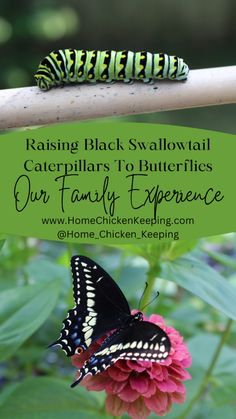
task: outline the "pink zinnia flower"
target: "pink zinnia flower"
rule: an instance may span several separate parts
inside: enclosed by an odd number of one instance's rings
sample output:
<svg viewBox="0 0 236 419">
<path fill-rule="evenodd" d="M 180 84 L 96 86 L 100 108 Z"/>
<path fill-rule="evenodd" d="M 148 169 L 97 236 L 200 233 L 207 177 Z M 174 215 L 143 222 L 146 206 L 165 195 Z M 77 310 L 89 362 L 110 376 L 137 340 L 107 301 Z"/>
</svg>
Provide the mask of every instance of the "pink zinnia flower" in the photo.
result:
<svg viewBox="0 0 236 419">
<path fill-rule="evenodd" d="M 173 403 L 182 403 L 185 401 L 186 391 L 183 381 L 191 378 L 190 374 L 185 370 L 191 365 L 191 357 L 181 335 L 172 327 L 166 326 L 162 317 L 153 313 L 149 319 L 144 317 L 144 320 L 152 322 L 162 328 L 168 336 L 171 342 L 171 350 L 167 359 L 162 363 L 143 361 L 120 360 L 104 371 L 94 376 L 88 376 L 80 383 L 89 390 L 98 391 L 105 390 L 107 394 L 106 403 L 107 412 L 112 415 L 119 416 L 126 412 L 134 419 L 146 419 L 152 411 L 161 417 L 170 411 Z M 86 360 L 98 349 L 104 339 L 104 337 L 90 346 L 89 350 L 80 355 L 73 355 L 72 362 L 77 368 L 81 368 Z M 134 310 L 132 314 L 137 313 Z"/>
</svg>

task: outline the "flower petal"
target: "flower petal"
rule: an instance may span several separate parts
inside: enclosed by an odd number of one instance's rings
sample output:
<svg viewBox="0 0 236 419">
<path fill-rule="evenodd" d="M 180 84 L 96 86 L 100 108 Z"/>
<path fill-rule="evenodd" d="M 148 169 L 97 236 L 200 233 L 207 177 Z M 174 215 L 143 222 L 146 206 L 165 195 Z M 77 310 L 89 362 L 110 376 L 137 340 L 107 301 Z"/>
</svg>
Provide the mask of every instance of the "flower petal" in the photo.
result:
<svg viewBox="0 0 236 419">
<path fill-rule="evenodd" d="M 143 396 L 148 397 L 150 397 L 156 393 L 157 386 L 156 385 L 154 381 L 149 380 L 148 383 L 148 387 L 147 391 L 143 394 Z"/>
<path fill-rule="evenodd" d="M 110 377 L 112 379 L 116 381 L 121 382 L 127 380 L 129 376 L 129 373 L 125 372 L 114 366 L 113 368 L 109 368 L 107 369 L 107 373 Z"/>
<path fill-rule="evenodd" d="M 129 381 L 132 389 L 137 391 L 138 393 L 143 394 L 148 391 L 148 379 L 144 374 L 140 374 L 137 376 L 131 376 Z"/>
<path fill-rule="evenodd" d="M 169 405 L 170 404 L 169 401 L 167 394 L 159 391 L 157 391 L 154 395 L 149 398 L 145 398 L 145 404 L 147 408 L 151 411 L 153 411 L 158 414 L 163 414 L 168 411 Z"/>
<path fill-rule="evenodd" d="M 107 412 L 113 416 L 120 416 L 127 411 L 128 407 L 128 403 L 126 403 L 119 398 L 118 396 L 114 395 L 108 395 L 106 399 L 106 408 Z"/>
<path fill-rule="evenodd" d="M 111 381 L 111 379 L 107 385 L 106 385 L 105 389 L 108 394 L 117 394 L 122 391 L 124 387 L 125 387 L 127 383 L 126 381 L 121 382 Z"/>
<path fill-rule="evenodd" d="M 80 383 L 89 389 L 98 391 L 105 390 L 107 394 L 106 404 L 108 413 L 112 415 L 120 416 L 126 412 L 130 415 L 132 419 L 146 419 L 151 412 L 155 412 L 158 416 L 162 416 L 169 412 L 173 403 L 182 403 L 185 401 L 186 391 L 183 381 L 191 378 L 190 374 L 185 370 L 191 365 L 191 357 L 181 335 L 172 327 L 166 326 L 164 320 L 161 316 L 154 314 L 149 319 L 144 316 L 144 320 L 153 322 L 161 327 L 167 334 L 171 342 L 171 351 L 164 363 L 150 362 L 143 361 L 119 360 L 113 365 L 106 370 L 94 376 L 88 376 Z M 77 368 L 82 366 L 85 360 L 100 346 L 104 338 L 99 340 L 89 348 L 86 352 L 81 355 L 72 357 L 72 362 Z"/>
<path fill-rule="evenodd" d="M 100 391 L 104 390 L 110 382 L 109 378 L 104 374 L 99 374 L 95 376 L 88 376 L 85 378 L 83 380 L 81 384 L 89 390 L 92 391 Z"/>
<path fill-rule="evenodd" d="M 185 393 L 181 393 L 175 392 L 177 393 L 174 393 L 171 395 L 172 399 L 173 402 L 178 403 L 183 403 L 185 401 L 186 397 L 186 391 Z"/>
<path fill-rule="evenodd" d="M 130 403 L 134 401 L 139 397 L 139 393 L 135 390 L 132 389 L 129 382 L 128 382 L 124 388 L 118 394 L 121 399 L 122 400 Z"/>
<path fill-rule="evenodd" d="M 146 406 L 142 397 L 139 397 L 137 400 L 128 406 L 128 413 L 131 417 L 133 419 L 145 419 L 149 416 L 150 412 L 150 411 Z"/>
<path fill-rule="evenodd" d="M 171 393 L 177 391 L 177 386 L 175 382 L 169 379 L 168 381 L 164 381 L 160 382 L 157 383 L 157 386 L 160 391 L 168 393 L 169 392 Z"/>
<path fill-rule="evenodd" d="M 128 361 L 130 360 L 126 361 L 131 371 L 142 372 L 146 370 L 146 366 L 144 362 L 140 361 Z"/>
</svg>

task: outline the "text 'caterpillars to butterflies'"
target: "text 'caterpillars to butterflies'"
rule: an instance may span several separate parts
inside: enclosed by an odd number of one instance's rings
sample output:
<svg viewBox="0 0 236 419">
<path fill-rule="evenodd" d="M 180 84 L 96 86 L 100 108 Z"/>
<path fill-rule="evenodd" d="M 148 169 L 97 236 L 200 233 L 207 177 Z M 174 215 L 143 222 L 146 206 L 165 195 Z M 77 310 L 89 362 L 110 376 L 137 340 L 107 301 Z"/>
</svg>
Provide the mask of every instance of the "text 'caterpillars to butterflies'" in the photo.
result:
<svg viewBox="0 0 236 419">
<path fill-rule="evenodd" d="M 119 287 L 106 271 L 94 261 L 84 256 L 72 256 L 71 265 L 73 280 L 73 292 L 75 303 L 74 309 L 69 310 L 67 317 L 64 321 L 60 336 L 50 347 L 59 345 L 69 358 L 76 354 L 80 354 L 91 348 L 91 344 L 104 336 L 106 337 L 96 351 L 92 354 L 79 371 L 79 376 L 72 386 L 72 388 L 88 375 L 95 375 L 104 371 L 120 359 L 136 361 L 148 361 L 160 363 L 165 363 L 171 348 L 170 340 L 166 333 L 158 326 L 150 322 L 143 320 L 143 314 L 139 312 L 132 314 L 127 300 Z"/>
</svg>

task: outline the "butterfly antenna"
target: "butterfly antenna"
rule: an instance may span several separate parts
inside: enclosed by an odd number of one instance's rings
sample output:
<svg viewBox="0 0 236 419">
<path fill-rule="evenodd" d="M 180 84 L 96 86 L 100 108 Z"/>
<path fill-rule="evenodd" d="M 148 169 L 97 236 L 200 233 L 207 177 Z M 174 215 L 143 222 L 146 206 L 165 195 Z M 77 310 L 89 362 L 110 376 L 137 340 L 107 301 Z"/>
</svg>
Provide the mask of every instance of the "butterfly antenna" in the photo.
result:
<svg viewBox="0 0 236 419">
<path fill-rule="evenodd" d="M 154 300 L 158 298 L 159 294 L 159 291 L 157 291 L 155 296 L 146 304 L 141 308 L 141 312 L 142 311 L 148 306 L 153 303 Z M 145 292 L 147 287 L 146 287 L 144 291 Z"/>
<path fill-rule="evenodd" d="M 146 281 L 145 283 L 145 287 L 140 298 L 138 306 L 138 310 L 140 310 L 141 303 L 145 293 L 148 287 L 148 283 Z"/>
</svg>

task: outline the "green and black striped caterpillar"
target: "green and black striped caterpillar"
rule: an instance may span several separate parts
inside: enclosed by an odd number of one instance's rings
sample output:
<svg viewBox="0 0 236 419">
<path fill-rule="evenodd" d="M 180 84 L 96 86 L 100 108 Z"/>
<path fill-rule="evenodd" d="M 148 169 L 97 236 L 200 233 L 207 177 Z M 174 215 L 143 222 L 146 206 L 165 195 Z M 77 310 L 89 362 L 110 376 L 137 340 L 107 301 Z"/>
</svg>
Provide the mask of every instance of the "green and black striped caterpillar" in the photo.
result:
<svg viewBox="0 0 236 419">
<path fill-rule="evenodd" d="M 175 56 L 170 56 L 163 53 L 151 53 L 143 51 L 139 52 L 125 51 L 115 51 L 111 50 L 99 51 L 94 50 L 90 51 L 84 50 L 65 49 L 52 52 L 42 60 L 35 75 L 35 77 L 38 87 L 43 90 L 48 90 L 52 87 L 65 84 L 72 83 L 92 82 L 101 81 L 110 82 L 123 80 L 126 84 L 134 80 L 142 80 L 146 83 L 149 83 L 156 79 L 162 79 L 166 78 L 174 80 L 186 80 L 189 70 L 188 66 L 182 59 Z"/>
</svg>

